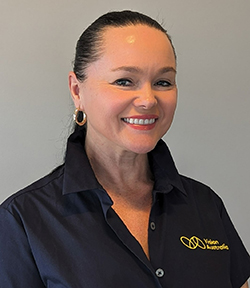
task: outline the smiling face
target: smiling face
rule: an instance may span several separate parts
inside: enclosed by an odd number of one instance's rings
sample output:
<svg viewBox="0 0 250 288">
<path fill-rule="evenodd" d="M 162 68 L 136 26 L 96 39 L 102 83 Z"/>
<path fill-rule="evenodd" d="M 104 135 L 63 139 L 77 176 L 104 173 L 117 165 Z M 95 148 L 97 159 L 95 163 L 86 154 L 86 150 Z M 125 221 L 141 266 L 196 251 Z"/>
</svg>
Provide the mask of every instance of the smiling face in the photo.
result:
<svg viewBox="0 0 250 288">
<path fill-rule="evenodd" d="M 103 50 L 100 58 L 89 65 L 86 71 L 87 79 L 82 82 L 78 81 L 72 72 L 70 76 L 70 86 L 75 106 L 86 112 L 88 119 L 86 144 L 95 145 L 116 153 L 127 151 L 140 154 L 149 152 L 154 148 L 158 141 L 168 130 L 173 119 L 177 97 L 177 89 L 175 80 L 176 72 L 176 62 L 172 47 L 167 37 L 163 32 L 145 25 L 133 25 L 124 27 L 110 27 L 103 32 Z"/>
</svg>

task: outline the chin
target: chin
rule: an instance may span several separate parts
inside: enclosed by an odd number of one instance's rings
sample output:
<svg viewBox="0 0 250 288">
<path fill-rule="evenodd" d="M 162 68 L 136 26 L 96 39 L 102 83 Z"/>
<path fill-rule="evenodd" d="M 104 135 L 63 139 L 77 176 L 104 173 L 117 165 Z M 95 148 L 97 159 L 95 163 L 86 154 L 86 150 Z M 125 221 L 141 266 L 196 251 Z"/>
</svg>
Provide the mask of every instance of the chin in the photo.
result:
<svg viewBox="0 0 250 288">
<path fill-rule="evenodd" d="M 144 134 L 146 135 L 141 135 L 138 137 L 127 138 L 128 142 L 127 143 L 127 147 L 130 148 L 129 150 L 139 154 L 144 154 L 148 153 L 154 149 L 158 142 L 162 137 L 165 133 L 155 133 L 154 135 L 150 135 Z"/>
<path fill-rule="evenodd" d="M 156 142 L 147 143 L 143 142 L 145 143 L 141 143 L 135 144 L 137 143 L 131 143 L 131 145 L 129 145 L 128 150 L 137 154 L 146 154 L 154 149 L 158 141 Z"/>
</svg>

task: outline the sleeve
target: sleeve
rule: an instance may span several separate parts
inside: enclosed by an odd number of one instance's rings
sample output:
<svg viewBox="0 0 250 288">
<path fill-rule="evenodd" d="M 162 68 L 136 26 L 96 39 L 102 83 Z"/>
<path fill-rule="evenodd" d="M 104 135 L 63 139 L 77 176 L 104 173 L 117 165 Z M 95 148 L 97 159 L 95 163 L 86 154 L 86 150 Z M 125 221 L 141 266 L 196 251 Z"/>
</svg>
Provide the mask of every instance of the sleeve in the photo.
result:
<svg viewBox="0 0 250 288">
<path fill-rule="evenodd" d="M 250 275 L 250 257 L 243 244 L 227 212 L 223 203 L 222 204 L 221 215 L 227 237 L 228 237 L 230 253 L 230 264 L 231 278 L 232 288 L 239 288 L 246 282 Z"/>
<path fill-rule="evenodd" d="M 0 286 L 6 288 L 43 288 L 45 287 L 42 281 L 37 268 L 33 257 L 31 251 L 22 223 L 16 216 L 16 218 L 7 210 L 3 207 L 0 207 Z"/>
</svg>

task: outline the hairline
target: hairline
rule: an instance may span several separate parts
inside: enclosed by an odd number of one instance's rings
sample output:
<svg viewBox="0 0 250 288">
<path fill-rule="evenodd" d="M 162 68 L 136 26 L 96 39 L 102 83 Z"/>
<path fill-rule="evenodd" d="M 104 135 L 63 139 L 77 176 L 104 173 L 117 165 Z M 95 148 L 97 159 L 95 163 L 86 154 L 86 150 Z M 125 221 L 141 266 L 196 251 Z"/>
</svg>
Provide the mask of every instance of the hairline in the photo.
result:
<svg viewBox="0 0 250 288">
<path fill-rule="evenodd" d="M 172 44 L 171 39 L 165 30 L 159 29 L 158 28 L 147 23 L 143 23 L 139 22 L 138 23 L 134 23 L 131 21 L 125 24 L 118 24 L 120 25 L 110 23 L 100 29 L 97 34 L 95 42 L 95 47 L 94 51 L 93 60 L 86 65 L 86 72 L 88 68 L 91 64 L 92 64 L 100 59 L 105 51 L 105 32 L 111 28 L 117 28 L 117 29 L 121 28 L 125 28 L 131 26 L 144 26 L 155 29 L 156 30 L 162 32 L 170 43 L 171 47 L 172 48 L 175 60 L 176 62 L 176 56 L 174 48 Z M 86 73 L 86 78 L 82 80 L 82 82 L 87 79 L 87 75 Z"/>
</svg>

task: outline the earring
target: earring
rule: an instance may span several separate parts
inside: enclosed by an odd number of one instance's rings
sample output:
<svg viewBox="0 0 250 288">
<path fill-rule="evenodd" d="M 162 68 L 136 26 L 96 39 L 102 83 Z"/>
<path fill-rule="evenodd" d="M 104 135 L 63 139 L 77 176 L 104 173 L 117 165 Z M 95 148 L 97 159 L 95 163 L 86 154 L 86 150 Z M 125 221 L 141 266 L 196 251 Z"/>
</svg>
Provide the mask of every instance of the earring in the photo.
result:
<svg viewBox="0 0 250 288">
<path fill-rule="evenodd" d="M 78 107 L 77 110 L 76 108 L 73 115 L 73 119 L 79 126 L 83 126 L 86 122 L 87 121 L 87 117 L 86 113 L 80 110 L 79 109 Z M 79 118 L 83 120 L 80 121 L 78 120 Z M 80 111 L 82 115 L 79 115 L 79 113 Z"/>
</svg>

